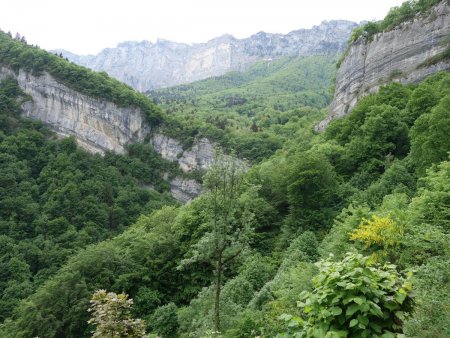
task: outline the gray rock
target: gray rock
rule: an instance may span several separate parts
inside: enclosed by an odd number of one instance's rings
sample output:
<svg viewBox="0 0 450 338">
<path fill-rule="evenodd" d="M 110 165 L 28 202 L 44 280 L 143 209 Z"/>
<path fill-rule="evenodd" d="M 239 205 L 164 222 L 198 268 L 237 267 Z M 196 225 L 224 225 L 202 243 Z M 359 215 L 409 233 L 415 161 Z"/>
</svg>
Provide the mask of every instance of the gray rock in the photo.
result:
<svg viewBox="0 0 450 338">
<path fill-rule="evenodd" d="M 196 170 L 207 170 L 214 161 L 215 153 L 215 149 L 217 145 L 211 142 L 206 137 L 195 141 L 190 150 L 183 150 L 181 143 L 177 140 L 164 135 L 160 133 L 154 133 L 151 142 L 155 150 L 165 159 L 173 162 L 177 161 L 181 169 L 185 172 L 190 172 Z"/>
<path fill-rule="evenodd" d="M 177 177 L 171 181 L 171 193 L 174 198 L 181 202 L 185 203 L 191 200 L 201 194 L 202 188 L 200 184 L 196 181 L 192 179 L 186 179 L 181 177 Z"/>
<path fill-rule="evenodd" d="M 88 151 L 95 152 L 113 151 L 117 153 L 123 153 L 125 145 L 130 142 L 142 141 L 150 130 L 149 126 L 144 122 L 139 109 L 119 107 L 110 102 L 97 100 L 77 92 L 56 81 L 53 77 L 46 73 L 40 76 L 35 76 L 21 70 L 17 73 L 5 67 L 0 67 L 0 79 L 9 76 L 14 77 L 23 91 L 31 97 L 31 101 L 26 102 L 22 106 L 23 115 L 34 119 L 38 119 L 46 123 L 59 134 L 63 136 L 75 135 L 79 145 Z"/>
<path fill-rule="evenodd" d="M 217 146 L 213 144 L 206 138 L 202 138 L 195 142 L 191 149 L 183 152 L 182 157 L 178 160 L 180 168 L 185 172 L 189 172 L 195 170 L 206 170 L 211 166 L 214 161 L 215 153 L 216 153 L 215 149 Z"/>
<path fill-rule="evenodd" d="M 131 142 L 142 141 L 150 131 L 150 127 L 143 121 L 139 109 L 117 107 L 111 102 L 96 100 L 75 91 L 56 81 L 53 77 L 46 73 L 41 76 L 35 76 L 23 71 L 16 72 L 4 67 L 0 67 L 0 80 L 8 76 L 12 76 L 17 80 L 20 87 L 32 99 L 22 104 L 22 116 L 40 120 L 48 125 L 62 137 L 74 135 L 79 146 L 92 153 L 104 153 L 104 151 L 111 151 L 123 154 L 125 145 Z M 178 161 L 182 169 L 187 172 L 197 169 L 207 168 L 214 155 L 214 146 L 206 139 L 202 139 L 195 143 L 191 150 L 184 152 L 179 141 L 158 133 L 153 135 L 152 142 L 155 149 L 162 157 L 171 161 Z M 187 202 L 201 193 L 201 185 L 194 180 L 177 177 L 170 182 L 172 195 L 181 202 Z M 152 189 L 150 185 L 145 189 Z"/>
<path fill-rule="evenodd" d="M 120 44 L 115 48 L 108 48 L 95 55 L 81 56 L 62 50 L 54 51 L 61 53 L 71 61 L 98 71 L 105 71 L 112 76 L 130 85 L 138 90 L 143 91 L 185 83 L 220 75 L 233 70 L 239 71 L 248 67 L 257 61 L 279 58 L 285 56 L 303 56 L 336 53 L 343 50 L 347 44 L 348 37 L 357 24 L 349 21 L 339 20 L 335 21 L 325 21 L 311 29 L 296 30 L 285 35 L 260 32 L 246 39 L 237 39 L 230 35 L 225 35 L 203 43 L 190 45 L 163 40 L 157 40 L 156 44 L 148 41 L 136 42 L 125 42 Z"/>
<path fill-rule="evenodd" d="M 177 140 L 164 135 L 160 133 L 155 133 L 153 136 L 151 141 L 154 149 L 160 154 L 162 158 L 171 161 L 177 161 L 183 152 L 183 149 L 180 142 Z"/>
<path fill-rule="evenodd" d="M 429 15 L 425 16 L 419 15 L 413 20 L 403 23 L 393 30 L 375 35 L 371 41 L 367 42 L 361 37 L 350 46 L 348 54 L 342 63 L 337 74 L 335 95 L 330 107 L 330 115 L 316 126 L 316 130 L 320 131 L 324 129 L 331 120 L 348 114 L 360 98 L 376 91 L 379 87 L 392 81 L 397 81 L 404 84 L 419 82 L 429 75 L 442 70 L 450 71 L 450 61 L 445 61 L 429 67 L 418 67 L 423 62 L 443 51 L 445 47 L 442 43 L 443 38 L 450 35 L 450 6 L 447 1 L 443 1 L 432 9 Z"/>
</svg>

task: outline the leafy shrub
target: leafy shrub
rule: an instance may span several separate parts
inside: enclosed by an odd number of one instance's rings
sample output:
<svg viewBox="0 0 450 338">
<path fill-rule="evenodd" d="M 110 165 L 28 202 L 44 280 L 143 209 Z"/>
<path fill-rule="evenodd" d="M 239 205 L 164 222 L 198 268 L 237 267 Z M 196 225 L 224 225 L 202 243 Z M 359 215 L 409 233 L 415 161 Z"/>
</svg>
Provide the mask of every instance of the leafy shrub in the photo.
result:
<svg viewBox="0 0 450 338">
<path fill-rule="evenodd" d="M 334 262 L 332 258 L 317 263 L 319 274 L 313 278 L 314 290 L 310 292 L 302 292 L 301 297 L 302 301 L 297 304 L 302 310 L 305 319 L 285 316 L 281 317 L 289 320 L 291 328 L 297 325 L 301 326 L 301 330 L 294 330 L 294 335 L 284 335 L 287 337 L 398 337 L 402 330 L 403 322 L 411 309 L 412 301 L 410 281 L 397 272 L 395 265 L 373 266 L 369 263 L 369 258 L 360 254 L 348 253 L 341 262 Z"/>
<path fill-rule="evenodd" d="M 403 234 L 403 229 L 398 224 L 388 217 L 380 217 L 375 214 L 371 220 L 363 219 L 359 227 L 350 234 L 350 239 L 364 243 L 366 249 L 369 248 L 373 251 L 376 250 L 382 250 L 381 254 L 376 251 L 372 253 L 372 258 L 377 261 L 388 254 L 387 251 L 399 245 L 401 237 Z"/>
<path fill-rule="evenodd" d="M 132 338 L 145 337 L 145 323 L 140 319 L 133 319 L 130 313 L 133 300 L 128 298 L 128 295 L 124 294 L 125 293 L 118 294 L 111 292 L 108 293 L 104 290 L 97 290 L 93 295 L 90 302 L 91 306 L 88 311 L 92 313 L 92 317 L 87 323 L 96 325 L 96 330 L 92 332 L 94 337 L 108 337 L 117 338 L 126 336 Z"/>
<path fill-rule="evenodd" d="M 164 338 L 168 337 L 171 338 L 177 337 L 177 331 L 179 326 L 178 322 L 177 313 L 177 307 L 174 303 L 170 303 L 157 308 L 151 317 L 151 324 L 155 332 L 160 336 Z"/>
</svg>

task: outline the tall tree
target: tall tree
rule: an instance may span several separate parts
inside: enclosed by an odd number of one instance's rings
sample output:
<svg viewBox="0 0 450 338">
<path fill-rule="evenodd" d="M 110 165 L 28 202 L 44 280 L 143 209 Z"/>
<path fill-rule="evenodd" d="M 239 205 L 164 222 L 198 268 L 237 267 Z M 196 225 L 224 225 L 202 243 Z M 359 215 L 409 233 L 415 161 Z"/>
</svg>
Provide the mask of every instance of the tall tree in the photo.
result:
<svg viewBox="0 0 450 338">
<path fill-rule="evenodd" d="M 220 299 L 224 270 L 230 263 L 249 248 L 250 241 L 254 234 L 255 215 L 248 201 L 248 194 L 255 194 L 253 198 L 257 198 L 257 189 L 244 184 L 243 178 L 244 168 L 240 162 L 234 158 L 218 155 L 212 167 L 205 176 L 204 187 L 208 190 L 203 196 L 207 214 L 207 220 L 204 225 L 206 230 L 203 235 L 192 247 L 189 253 L 189 257 L 181 262 L 180 268 L 187 264 L 198 262 L 208 262 L 214 267 L 215 281 L 215 292 L 214 331 L 220 331 Z"/>
</svg>

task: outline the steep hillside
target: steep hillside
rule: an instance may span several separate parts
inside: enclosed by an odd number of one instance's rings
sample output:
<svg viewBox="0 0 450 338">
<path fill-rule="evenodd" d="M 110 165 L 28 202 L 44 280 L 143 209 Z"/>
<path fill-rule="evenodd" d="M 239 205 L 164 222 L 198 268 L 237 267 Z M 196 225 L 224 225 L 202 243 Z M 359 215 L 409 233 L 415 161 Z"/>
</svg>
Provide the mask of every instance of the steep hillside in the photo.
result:
<svg viewBox="0 0 450 338">
<path fill-rule="evenodd" d="M 166 207 L 148 216 L 142 216 L 129 230 L 114 238 L 80 251 L 24 300 L 19 302 L 11 294 L 28 276 L 23 273 L 13 274 L 5 299 L 11 299 L 9 317 L 0 328 L 0 336 L 26 338 L 35 336 L 50 337 L 89 337 L 95 328 L 87 324 L 90 296 L 98 289 L 127 293 L 134 299 L 133 314 L 145 319 L 147 332 L 164 337 L 209 337 L 218 326 L 221 333 L 215 336 L 231 338 L 290 336 L 323 337 L 337 333 L 344 336 L 427 337 L 444 337 L 448 334 L 449 297 L 448 272 L 450 263 L 448 225 L 450 186 L 448 154 L 450 147 L 450 74 L 438 73 L 417 85 L 391 84 L 362 100 L 346 118 L 333 121 L 325 133 L 293 133 L 283 149 L 248 172 L 231 177 L 218 166 L 206 175 L 207 192 L 191 203 L 178 208 Z M 219 245 L 228 243 L 220 287 L 221 293 L 217 303 L 216 258 L 210 254 L 216 237 Z M 8 267 L 9 271 L 20 271 L 14 259 Z M 225 237 L 216 231 L 216 227 L 227 232 Z M 219 325 L 215 319 L 219 303 Z M 314 120 L 307 129 L 311 131 Z"/>
<path fill-rule="evenodd" d="M 107 48 L 95 56 L 78 56 L 66 51 L 58 50 L 54 52 L 62 54 L 70 60 L 98 71 L 105 71 L 110 75 L 130 85 L 139 91 L 143 91 L 190 82 L 224 74 L 230 71 L 241 71 L 259 60 L 276 59 L 285 56 L 298 56 L 321 55 L 340 52 L 345 48 L 350 33 L 358 24 L 340 20 L 336 21 L 325 21 L 311 29 L 305 29 L 297 30 L 285 35 L 260 32 L 246 39 L 237 39 L 229 35 L 225 35 L 201 44 L 188 45 L 159 39 L 155 44 L 147 41 L 137 42 L 125 42 L 120 44 L 115 48 Z"/>
<path fill-rule="evenodd" d="M 173 165 L 161 159 L 149 145 L 132 145 L 128 156 L 108 153 L 103 157 L 77 149 L 75 138 L 71 137 L 61 139 L 41 122 L 20 117 L 20 104 L 29 99 L 12 76 L 0 80 L 0 264 L 2 272 L 0 276 L 0 323 L 9 317 L 17 303 L 31 294 L 61 267 L 76 252 L 90 244 L 97 243 L 120 234 L 143 213 L 149 213 L 165 205 L 174 205 L 175 201 L 169 195 L 170 185 L 162 179 L 162 174 L 172 169 Z"/>
<path fill-rule="evenodd" d="M 370 23 L 354 32 L 353 41 L 346 52 L 337 73 L 335 94 L 330 109 L 330 115 L 316 127 L 322 131 L 332 119 L 348 114 L 360 98 L 377 90 L 381 85 L 394 81 L 406 84 L 420 81 L 429 75 L 442 70 L 450 71 L 450 3 L 446 0 L 425 1 L 407 2 L 399 8 L 393 9 L 381 23 Z"/>
<path fill-rule="evenodd" d="M 151 100 L 103 74 L 95 73 L 7 37 L 0 47 L 0 62 L 6 74 L 0 82 L 0 338 L 86 338 L 94 336 L 134 336 L 170 338 L 291 338 L 295 337 L 442 338 L 450 336 L 450 314 L 450 72 L 439 71 L 417 82 L 404 84 L 393 81 L 360 98 L 348 115 L 331 121 L 323 133 L 316 133 L 313 128 L 327 114 L 335 57 L 331 55 L 283 58 L 258 62 L 244 72 L 234 72 L 207 80 L 149 93 L 166 111 L 159 110 Z M 126 154 L 90 154 L 77 148 L 74 136 L 61 139 L 41 123 L 23 116 L 33 95 L 43 102 L 42 113 L 54 106 L 75 112 L 76 97 L 114 104 L 116 110 L 135 109 L 150 130 L 143 142 L 125 145 Z M 438 0 L 415 0 L 393 9 L 382 23 L 371 23 L 355 31 L 352 38 L 357 45 L 363 35 L 369 44 L 420 13 L 424 16 Z M 199 178 L 204 168 L 202 195 L 183 205 L 175 203 L 166 192 L 193 178 Z M 235 157 L 214 152 L 215 143 L 252 161 L 250 168 Z M 442 53 L 425 62 L 439 64 L 448 54 Z M 134 325 L 139 325 L 140 334 L 128 334 Z M 111 292 L 109 299 L 98 298 L 104 291 Z M 408 51 L 396 50 L 397 54 L 408 57 Z M 39 85 L 58 88 L 49 92 Z M 67 94 L 71 104 L 61 104 Z M 95 303 L 99 311 L 90 311 Z"/>
</svg>

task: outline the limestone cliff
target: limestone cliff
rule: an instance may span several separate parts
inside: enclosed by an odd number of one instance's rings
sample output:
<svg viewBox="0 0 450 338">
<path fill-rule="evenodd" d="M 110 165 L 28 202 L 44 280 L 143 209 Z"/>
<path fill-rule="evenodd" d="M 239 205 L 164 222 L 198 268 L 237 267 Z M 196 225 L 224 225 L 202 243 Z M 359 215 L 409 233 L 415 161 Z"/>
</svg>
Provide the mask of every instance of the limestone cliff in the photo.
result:
<svg viewBox="0 0 450 338">
<path fill-rule="evenodd" d="M 0 80 L 10 75 L 17 80 L 20 87 L 31 99 L 22 105 L 22 112 L 24 116 L 40 120 L 47 124 L 61 136 L 75 136 L 79 146 L 92 153 L 102 153 L 107 150 L 123 154 L 125 145 L 131 142 L 143 141 L 145 136 L 149 134 L 150 128 L 143 120 L 139 109 L 119 107 L 110 102 L 97 100 L 75 91 L 60 83 L 47 73 L 38 77 L 23 71 L 15 72 L 5 67 L 0 67 Z M 207 139 L 202 139 L 195 143 L 191 150 L 184 151 L 178 141 L 157 133 L 153 137 L 153 144 L 158 153 L 164 158 L 172 161 L 177 160 L 182 170 L 188 172 L 198 169 L 207 169 L 212 161 L 214 155 L 213 146 Z M 183 202 L 187 202 L 201 193 L 201 185 L 194 180 L 176 176 L 171 182 L 171 192 L 174 197 Z"/>
<path fill-rule="evenodd" d="M 445 60 L 429 66 L 424 66 L 426 61 L 444 51 L 446 47 L 443 42 L 450 34 L 450 5 L 446 0 L 436 6 L 426 15 L 418 15 L 412 20 L 403 23 L 391 31 L 379 33 L 367 42 L 364 38 L 360 38 L 349 47 L 348 53 L 341 64 L 337 74 L 335 94 L 331 104 L 329 116 L 316 127 L 317 130 L 323 130 L 331 120 L 348 114 L 362 96 L 375 91 L 381 86 L 395 80 L 405 84 L 421 81 L 427 76 L 441 70 L 450 71 L 450 60 Z"/>
<path fill-rule="evenodd" d="M 181 169 L 185 172 L 191 172 L 194 170 L 205 170 L 209 168 L 213 162 L 215 154 L 215 145 L 206 138 L 202 138 L 195 141 L 190 150 L 183 150 L 181 143 L 177 140 L 166 136 L 160 133 L 155 133 L 152 138 L 152 144 L 155 150 L 165 159 L 171 161 L 177 161 Z"/>
<path fill-rule="evenodd" d="M 336 21 L 325 21 L 311 29 L 296 30 L 285 35 L 260 32 L 246 39 L 237 39 L 230 35 L 225 35 L 203 43 L 190 45 L 163 40 L 158 40 L 155 44 L 148 41 L 136 42 L 125 42 L 120 44 L 115 48 L 104 49 L 97 55 L 81 56 L 62 50 L 56 50 L 72 61 L 95 70 L 101 70 L 141 91 L 147 91 L 153 89 L 191 82 L 209 77 L 221 75 L 232 70 L 242 70 L 260 60 L 274 59 L 284 56 L 297 56 L 320 55 L 339 52 L 344 49 L 351 31 L 358 25 L 348 21 L 338 20 Z"/>
<path fill-rule="evenodd" d="M 118 107 L 114 103 L 94 99 L 75 91 L 60 83 L 47 73 L 40 76 L 35 76 L 22 70 L 16 73 L 5 67 L 0 67 L 0 79 L 10 75 L 17 80 L 20 87 L 32 99 L 22 105 L 23 115 L 34 119 L 38 119 L 46 123 L 59 134 L 65 136 L 74 135 L 80 146 L 91 152 L 113 151 L 117 153 L 123 153 L 125 145 L 130 142 L 141 141 L 149 131 L 149 127 L 143 120 L 139 109 Z"/>
<path fill-rule="evenodd" d="M 171 186 L 171 195 L 176 199 L 181 202 L 185 203 L 200 195 L 202 191 L 202 187 L 196 180 L 192 179 L 188 179 L 177 176 L 170 182 Z"/>
</svg>

